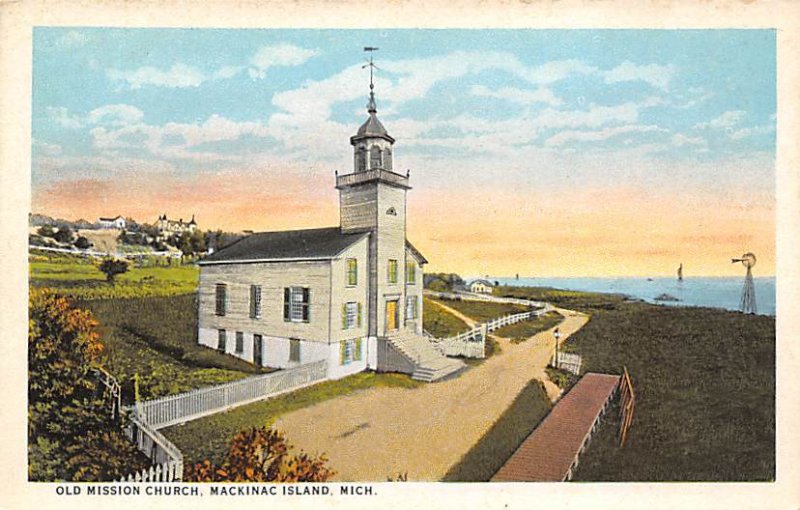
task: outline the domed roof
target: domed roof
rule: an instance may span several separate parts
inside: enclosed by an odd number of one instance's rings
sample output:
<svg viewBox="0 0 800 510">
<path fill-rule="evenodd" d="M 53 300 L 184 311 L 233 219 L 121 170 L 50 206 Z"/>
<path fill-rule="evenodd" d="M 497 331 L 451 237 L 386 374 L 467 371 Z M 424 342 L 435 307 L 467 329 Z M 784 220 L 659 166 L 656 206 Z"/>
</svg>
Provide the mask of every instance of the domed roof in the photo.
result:
<svg viewBox="0 0 800 510">
<path fill-rule="evenodd" d="M 356 134 L 351 139 L 351 144 L 355 144 L 357 141 L 369 138 L 379 137 L 387 140 L 393 144 L 395 140 L 388 133 L 386 129 L 377 117 L 377 109 L 373 92 L 371 90 L 369 102 L 367 106 L 369 117 L 359 128 Z M 370 87 L 373 88 L 371 83 Z"/>
<path fill-rule="evenodd" d="M 384 136 L 388 135 L 388 132 L 379 120 L 375 112 L 371 112 L 368 119 L 364 122 L 358 130 L 356 136 Z"/>
</svg>

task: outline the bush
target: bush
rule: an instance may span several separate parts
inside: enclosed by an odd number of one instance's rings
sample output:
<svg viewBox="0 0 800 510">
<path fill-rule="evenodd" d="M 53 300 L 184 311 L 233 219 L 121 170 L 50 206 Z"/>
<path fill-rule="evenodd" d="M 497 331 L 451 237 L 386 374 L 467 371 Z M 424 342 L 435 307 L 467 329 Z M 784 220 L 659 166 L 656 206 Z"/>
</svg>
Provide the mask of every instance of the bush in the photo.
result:
<svg viewBox="0 0 800 510">
<path fill-rule="evenodd" d="M 104 397 L 103 388 L 92 372 L 92 367 L 98 366 L 103 347 L 96 329 L 97 324 L 90 312 L 72 308 L 66 299 L 47 291 L 32 289 L 29 296 L 28 397 L 28 471 L 30 480 L 43 481 L 69 480 L 74 481 L 109 481 L 127 474 L 129 469 L 144 468 L 147 464 L 122 434 L 118 423 L 110 417 L 109 403 Z"/>
<path fill-rule="evenodd" d="M 286 442 L 283 434 L 273 429 L 262 427 L 243 430 L 233 438 L 227 455 L 220 465 L 216 465 L 207 459 L 199 463 L 187 467 L 184 480 L 188 482 L 326 482 L 336 473 L 327 466 L 327 459 L 324 454 L 314 458 L 302 452 L 296 456 L 288 453 L 291 447 Z"/>
<path fill-rule="evenodd" d="M 113 283 L 116 275 L 124 273 L 128 271 L 128 265 L 127 261 L 116 259 L 105 259 L 99 266 L 100 271 L 106 275 L 106 282 Z"/>
<path fill-rule="evenodd" d="M 72 230 L 68 226 L 64 226 L 59 228 L 57 232 L 52 237 L 57 241 L 61 243 L 72 243 L 73 234 Z"/>
<path fill-rule="evenodd" d="M 37 232 L 38 234 L 43 237 L 53 237 L 55 233 L 55 231 L 52 226 L 48 225 L 44 225 L 38 228 Z"/>
<path fill-rule="evenodd" d="M 79 236 L 75 242 L 74 244 L 76 248 L 83 249 L 87 249 L 91 247 L 92 245 L 87 238 L 83 236 Z"/>
</svg>

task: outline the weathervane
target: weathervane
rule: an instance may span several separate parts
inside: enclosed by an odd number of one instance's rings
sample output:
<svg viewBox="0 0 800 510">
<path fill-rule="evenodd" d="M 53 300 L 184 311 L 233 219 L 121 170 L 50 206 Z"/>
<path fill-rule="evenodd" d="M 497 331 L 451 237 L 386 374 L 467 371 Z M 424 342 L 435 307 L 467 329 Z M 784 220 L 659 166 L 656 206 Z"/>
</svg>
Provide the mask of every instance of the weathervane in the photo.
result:
<svg viewBox="0 0 800 510">
<path fill-rule="evenodd" d="M 369 102 L 367 106 L 369 112 L 373 113 L 377 111 L 376 104 L 374 98 L 374 93 L 373 70 L 378 69 L 373 60 L 373 52 L 378 50 L 380 48 L 368 46 L 363 48 L 364 52 L 369 52 L 369 60 L 367 64 L 362 65 L 362 69 L 369 67 L 370 69 L 370 98 Z"/>
</svg>

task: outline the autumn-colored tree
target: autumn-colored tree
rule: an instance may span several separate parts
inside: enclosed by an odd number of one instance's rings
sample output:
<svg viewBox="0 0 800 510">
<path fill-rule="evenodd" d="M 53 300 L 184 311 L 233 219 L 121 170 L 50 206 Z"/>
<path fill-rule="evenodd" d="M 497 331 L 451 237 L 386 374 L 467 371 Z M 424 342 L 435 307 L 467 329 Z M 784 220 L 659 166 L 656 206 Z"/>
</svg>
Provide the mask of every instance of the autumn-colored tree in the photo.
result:
<svg viewBox="0 0 800 510">
<path fill-rule="evenodd" d="M 184 481 L 208 482 L 323 482 L 328 480 L 336 473 L 327 466 L 327 459 L 324 454 L 314 459 L 302 451 L 297 455 L 288 454 L 291 446 L 287 444 L 283 433 L 267 427 L 255 428 L 240 431 L 233 439 L 228 452 L 222 463 L 217 466 L 208 460 L 187 467 Z"/>
<path fill-rule="evenodd" d="M 29 301 L 28 390 L 28 427 L 29 479 L 40 481 L 68 480 L 77 481 L 106 481 L 121 477 L 142 463 L 135 448 L 121 433 L 120 425 L 112 417 L 101 385 L 91 370 L 98 365 L 103 348 L 95 329 L 97 325 L 90 312 L 73 308 L 66 299 L 48 290 L 31 289 Z"/>
</svg>

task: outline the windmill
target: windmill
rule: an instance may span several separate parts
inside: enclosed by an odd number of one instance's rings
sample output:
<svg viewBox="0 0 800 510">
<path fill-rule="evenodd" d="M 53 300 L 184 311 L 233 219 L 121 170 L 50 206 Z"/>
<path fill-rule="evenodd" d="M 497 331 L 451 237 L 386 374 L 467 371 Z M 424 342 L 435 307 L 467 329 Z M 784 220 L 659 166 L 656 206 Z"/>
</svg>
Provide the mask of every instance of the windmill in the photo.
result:
<svg viewBox="0 0 800 510">
<path fill-rule="evenodd" d="M 746 275 L 740 305 L 740 311 L 744 313 L 755 314 L 757 313 L 755 290 L 751 268 L 756 264 L 756 257 L 752 252 L 747 252 L 740 258 L 736 258 L 732 259 L 732 263 L 741 262 L 746 268 Z"/>
</svg>

